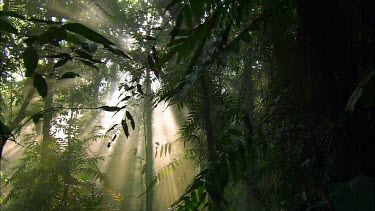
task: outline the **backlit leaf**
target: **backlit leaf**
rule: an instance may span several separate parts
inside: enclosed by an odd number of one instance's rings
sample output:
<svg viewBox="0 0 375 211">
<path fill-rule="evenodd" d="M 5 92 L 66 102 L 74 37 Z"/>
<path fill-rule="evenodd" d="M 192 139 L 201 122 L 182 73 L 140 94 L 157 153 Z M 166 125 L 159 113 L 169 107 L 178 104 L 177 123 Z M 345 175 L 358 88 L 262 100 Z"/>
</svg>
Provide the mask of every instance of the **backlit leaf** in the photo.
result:
<svg viewBox="0 0 375 211">
<path fill-rule="evenodd" d="M 66 79 L 70 78 L 81 77 L 80 75 L 73 72 L 68 72 L 64 73 L 61 77 L 61 79 Z"/>
<path fill-rule="evenodd" d="M 18 34 L 18 30 L 12 25 L 6 21 L 0 20 L 0 29 L 14 34 Z"/>
<path fill-rule="evenodd" d="M 38 60 L 39 60 L 37 51 L 34 47 L 30 46 L 28 47 L 27 47 L 23 53 L 23 59 L 26 70 L 25 77 L 31 77 L 33 74 L 38 65 Z"/>
<path fill-rule="evenodd" d="M 70 23 L 62 25 L 62 28 L 72 32 L 74 32 L 83 36 L 92 41 L 103 44 L 104 45 L 115 45 L 115 44 L 107 39 L 103 36 L 91 29 L 79 23 Z"/>
<path fill-rule="evenodd" d="M 84 60 L 80 60 L 81 62 L 90 67 L 97 69 L 99 72 L 99 67 L 92 63 L 92 62 Z"/>
<path fill-rule="evenodd" d="M 166 6 L 166 12 L 168 10 L 175 5 L 181 1 L 179 0 L 173 0 L 170 2 L 171 3 Z"/>
<path fill-rule="evenodd" d="M 73 52 L 77 53 L 80 57 L 87 59 L 92 59 L 93 56 L 90 54 L 84 51 L 80 50 L 76 50 Z"/>
<path fill-rule="evenodd" d="M 112 139 L 111 142 L 114 142 L 117 137 L 117 133 Z"/>
<path fill-rule="evenodd" d="M 185 20 L 188 27 L 190 30 L 192 27 L 192 18 L 190 5 L 189 7 L 188 5 L 184 7 L 184 10 Z"/>
<path fill-rule="evenodd" d="M 135 122 L 131 114 L 127 111 L 126 112 L 126 117 L 130 120 L 133 131 L 135 128 Z"/>
<path fill-rule="evenodd" d="M 33 80 L 33 84 L 34 86 L 37 90 L 40 95 L 44 98 L 47 96 L 48 89 L 47 84 L 44 78 L 39 74 L 35 74 Z"/>
<path fill-rule="evenodd" d="M 100 109 L 111 112 L 115 112 L 121 110 L 121 108 L 120 107 L 110 106 L 102 106 L 98 108 L 100 108 Z"/>
<path fill-rule="evenodd" d="M 131 97 L 132 96 L 128 96 L 124 97 L 121 101 L 122 102 L 130 99 Z"/>
<path fill-rule="evenodd" d="M 54 69 L 58 68 L 62 66 L 70 60 L 72 59 L 68 53 L 67 55 L 69 56 L 62 58 L 64 59 L 61 59 L 58 61 L 57 62 L 54 66 Z"/>
<path fill-rule="evenodd" d="M 142 94 L 143 95 L 144 94 L 142 90 L 142 86 L 143 85 L 137 84 L 137 89 L 138 93 Z"/>
<path fill-rule="evenodd" d="M 160 157 L 162 157 L 164 148 L 164 144 L 163 146 L 162 144 L 160 152 Z"/>
<path fill-rule="evenodd" d="M 39 114 L 34 115 L 32 118 L 33 123 L 36 124 L 38 123 L 40 119 L 43 115 L 42 113 L 37 113 Z"/>
<path fill-rule="evenodd" d="M 127 138 L 128 138 L 130 134 L 129 133 L 128 126 L 126 122 L 126 120 L 123 120 L 121 121 L 122 127 Z"/>
<path fill-rule="evenodd" d="M 110 129 L 106 130 L 108 131 L 104 134 L 107 135 L 107 133 L 113 130 L 118 124 L 113 125 Z"/>
<path fill-rule="evenodd" d="M 122 51 L 114 48 L 108 45 L 105 45 L 105 49 L 119 56 L 129 59 L 131 59 L 131 57 Z"/>
</svg>

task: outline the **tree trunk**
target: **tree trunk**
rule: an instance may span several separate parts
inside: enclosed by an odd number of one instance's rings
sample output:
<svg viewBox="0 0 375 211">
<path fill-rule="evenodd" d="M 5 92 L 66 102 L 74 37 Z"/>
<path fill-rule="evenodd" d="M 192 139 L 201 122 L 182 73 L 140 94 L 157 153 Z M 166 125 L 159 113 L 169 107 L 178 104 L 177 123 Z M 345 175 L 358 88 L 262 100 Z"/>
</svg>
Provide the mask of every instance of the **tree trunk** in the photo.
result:
<svg viewBox="0 0 375 211">
<path fill-rule="evenodd" d="M 203 97 L 202 104 L 203 102 L 203 113 L 204 127 L 206 131 L 207 141 L 207 146 L 208 158 L 210 159 L 214 159 L 217 155 L 217 154 L 215 150 L 216 141 L 215 140 L 213 127 L 212 122 L 211 112 L 210 97 L 208 89 L 206 80 L 205 75 L 203 75 L 200 80 L 200 81 Z"/>
<path fill-rule="evenodd" d="M 154 194 L 152 181 L 154 172 L 153 157 L 153 143 L 152 134 L 153 136 L 152 129 L 152 105 L 150 101 L 151 91 L 150 71 L 147 67 L 146 80 L 146 87 L 145 110 L 145 123 L 146 135 L 145 139 L 146 151 L 146 202 L 147 200 L 146 207 L 147 211 L 152 211 L 153 209 L 153 202 Z"/>
</svg>

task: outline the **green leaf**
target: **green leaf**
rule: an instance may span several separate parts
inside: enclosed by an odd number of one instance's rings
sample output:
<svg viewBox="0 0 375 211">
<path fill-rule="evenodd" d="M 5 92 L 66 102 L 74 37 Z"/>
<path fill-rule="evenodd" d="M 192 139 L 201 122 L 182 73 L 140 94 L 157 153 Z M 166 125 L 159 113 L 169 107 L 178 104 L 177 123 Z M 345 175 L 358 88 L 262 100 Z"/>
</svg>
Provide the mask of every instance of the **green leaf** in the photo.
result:
<svg viewBox="0 0 375 211">
<path fill-rule="evenodd" d="M 0 19 L 0 29 L 14 34 L 18 34 L 18 30 L 12 25 L 6 21 L 4 21 Z"/>
<path fill-rule="evenodd" d="M 228 134 L 235 136 L 242 136 L 242 132 L 236 129 L 229 129 L 228 132 Z"/>
<path fill-rule="evenodd" d="M 175 47 L 169 50 L 168 53 L 163 55 L 160 59 L 157 65 L 158 67 L 162 67 L 164 65 L 177 53 L 180 48 L 180 46 L 175 46 Z"/>
<path fill-rule="evenodd" d="M 6 16 L 18 18 L 24 20 L 26 20 L 26 18 L 20 15 L 13 11 L 0 11 L 0 16 Z"/>
<path fill-rule="evenodd" d="M 33 80 L 33 84 L 34 86 L 37 90 L 40 95 L 44 98 L 47 96 L 48 89 L 47 84 L 44 78 L 39 74 L 35 74 Z"/>
<path fill-rule="evenodd" d="M 173 0 L 170 2 L 171 3 L 166 6 L 166 11 L 167 11 L 172 7 L 176 5 L 178 3 L 182 1 L 180 0 Z"/>
<path fill-rule="evenodd" d="M 119 124 L 114 124 L 111 128 L 106 131 L 105 135 L 106 135 L 111 131 L 114 129 L 115 129 L 115 127 Z"/>
<path fill-rule="evenodd" d="M 171 144 L 172 146 L 171 142 L 168 146 L 168 152 L 170 155 L 171 151 Z"/>
<path fill-rule="evenodd" d="M 43 45 L 47 43 L 55 43 L 55 44 L 62 40 L 66 39 L 66 31 L 62 30 L 61 28 L 55 27 L 50 27 L 38 37 L 37 38 L 38 43 L 41 45 Z"/>
<path fill-rule="evenodd" d="M 0 120 L 0 127 L 1 137 L 3 140 L 3 141 L 7 139 L 11 134 L 11 131 L 9 127 L 7 126 Z"/>
<path fill-rule="evenodd" d="M 177 37 L 184 36 L 184 37 L 189 36 L 191 35 L 193 31 L 190 29 L 175 29 L 177 30 L 173 30 L 171 33 L 171 34 L 173 37 Z"/>
<path fill-rule="evenodd" d="M 61 77 L 61 79 L 66 79 L 70 78 L 81 77 L 80 75 L 73 72 L 68 72 L 64 73 Z"/>
<path fill-rule="evenodd" d="M 160 152 L 160 157 L 162 157 L 164 148 L 164 144 L 163 146 L 162 144 Z"/>
<path fill-rule="evenodd" d="M 25 77 L 31 77 L 33 74 L 38 65 L 38 60 L 39 60 L 37 51 L 34 47 L 30 46 L 26 48 L 22 55 L 25 67 L 26 68 Z"/>
<path fill-rule="evenodd" d="M 71 33 L 67 32 L 66 35 L 66 39 L 65 37 L 66 41 L 67 41 L 77 45 L 81 45 L 82 43 L 80 39 L 78 37 Z"/>
<path fill-rule="evenodd" d="M 35 18 L 29 18 L 31 19 L 26 19 L 29 21 L 42 23 L 51 24 L 60 24 L 63 22 L 59 22 L 50 20 L 46 20 Z"/>
<path fill-rule="evenodd" d="M 122 120 L 121 123 L 122 127 L 127 138 L 128 138 L 130 134 L 129 133 L 128 126 L 126 122 L 126 120 Z"/>
<path fill-rule="evenodd" d="M 133 131 L 135 128 L 135 122 L 131 114 L 127 111 L 126 112 L 126 117 L 130 120 Z"/>
<path fill-rule="evenodd" d="M 194 206 L 196 206 L 198 203 L 198 199 L 197 195 L 195 191 L 194 190 L 191 194 L 191 200 Z"/>
<path fill-rule="evenodd" d="M 235 154 L 232 154 L 228 156 L 228 160 L 230 165 L 230 168 L 232 176 L 235 181 L 237 180 L 237 171 L 236 158 Z"/>
<path fill-rule="evenodd" d="M 186 24 L 189 29 L 192 29 L 192 20 L 191 9 L 189 5 L 186 5 L 184 8 L 184 12 Z"/>
<path fill-rule="evenodd" d="M 146 36 L 142 39 L 149 40 L 156 40 L 156 38 L 151 36 Z"/>
<path fill-rule="evenodd" d="M 43 56 L 46 58 L 63 58 L 70 57 L 70 55 L 66 53 L 60 53 L 58 54 L 53 55 L 49 55 Z"/>
<path fill-rule="evenodd" d="M 204 1 L 200 0 L 190 0 L 190 3 L 191 9 L 194 19 L 195 22 L 199 23 L 203 14 L 204 6 Z"/>
<path fill-rule="evenodd" d="M 265 157 L 268 150 L 268 145 L 267 140 L 263 131 L 262 128 L 259 127 L 257 130 L 257 135 L 259 139 L 261 144 L 262 144 L 262 148 L 264 155 Z"/>
<path fill-rule="evenodd" d="M 97 69 L 99 72 L 99 67 L 98 67 L 93 63 L 89 61 L 83 60 L 78 60 L 80 61 L 86 65 L 93 68 Z"/>
<path fill-rule="evenodd" d="M 131 59 L 131 57 L 122 51 L 114 48 L 108 45 L 105 45 L 105 50 L 107 50 L 119 56 L 123 57 L 127 59 Z"/>
<path fill-rule="evenodd" d="M 143 85 L 137 84 L 137 89 L 138 93 L 142 94 L 143 95 L 144 94 L 142 90 L 142 86 Z"/>
<path fill-rule="evenodd" d="M 32 118 L 33 123 L 36 124 L 38 123 L 40 119 L 43 115 L 42 113 L 37 113 L 39 114 L 34 115 Z"/>
<path fill-rule="evenodd" d="M 64 58 L 59 60 L 54 66 L 54 69 L 58 68 L 62 66 L 70 60 L 73 58 L 68 54 L 66 54 Z"/>
<path fill-rule="evenodd" d="M 87 59 L 92 59 L 93 56 L 90 54 L 84 51 L 80 50 L 76 50 L 73 52 L 77 53 L 80 57 Z"/>
<path fill-rule="evenodd" d="M 195 43 L 195 46 L 199 46 L 203 45 L 207 38 L 208 34 L 207 26 L 204 24 L 202 24 L 198 26 L 194 31 L 194 39 L 193 43 Z"/>
<path fill-rule="evenodd" d="M 81 24 L 77 23 L 69 23 L 63 25 L 62 28 L 72 32 L 74 32 L 83 36 L 92 41 L 103 44 L 104 45 L 115 45 L 115 44 L 107 39 L 103 36 L 91 29 Z"/>
<path fill-rule="evenodd" d="M 97 49 L 97 47 L 98 47 L 96 43 L 86 43 L 82 42 L 81 44 L 83 49 L 87 52 L 90 53 L 95 53 Z"/>
<path fill-rule="evenodd" d="M 131 97 L 132 96 L 127 96 L 123 98 L 120 102 L 122 102 L 130 99 Z"/>
<path fill-rule="evenodd" d="M 165 46 L 167 47 L 171 47 L 182 44 L 184 42 L 189 38 L 184 37 L 182 38 L 170 40 L 172 41 Z M 170 49 L 169 53 L 171 51 Z"/>
<path fill-rule="evenodd" d="M 368 86 L 368 84 L 375 75 L 375 71 L 372 71 L 368 76 L 361 81 L 355 90 L 352 94 L 348 101 L 346 109 L 348 111 L 354 111 L 354 109 L 359 99 L 362 97 L 364 89 Z"/>
<path fill-rule="evenodd" d="M 98 108 L 101 109 L 105 111 L 111 112 L 115 112 L 120 110 L 123 108 L 112 106 L 102 106 Z"/>
<path fill-rule="evenodd" d="M 180 62 L 181 61 L 191 54 L 192 52 L 193 43 L 191 39 L 188 39 L 188 40 L 184 42 L 181 46 L 180 50 L 178 52 L 177 58 L 177 62 Z"/>
<path fill-rule="evenodd" d="M 175 26 L 173 27 L 171 35 L 171 39 L 174 39 L 175 35 L 176 37 L 175 32 L 177 32 L 179 30 L 183 20 L 183 14 L 184 13 L 180 12 L 177 17 Z"/>
</svg>

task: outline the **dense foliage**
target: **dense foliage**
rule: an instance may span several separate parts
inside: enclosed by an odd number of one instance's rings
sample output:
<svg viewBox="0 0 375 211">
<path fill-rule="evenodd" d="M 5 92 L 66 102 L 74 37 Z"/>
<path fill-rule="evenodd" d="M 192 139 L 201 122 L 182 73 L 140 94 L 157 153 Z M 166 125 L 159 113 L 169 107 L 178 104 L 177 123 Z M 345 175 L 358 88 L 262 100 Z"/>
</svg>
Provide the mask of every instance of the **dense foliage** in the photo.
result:
<svg viewBox="0 0 375 211">
<path fill-rule="evenodd" d="M 101 138 L 121 128 L 127 138 L 141 123 L 144 127 L 145 146 L 144 165 L 146 209 L 153 210 L 153 186 L 166 174 L 174 170 L 180 161 L 175 159 L 157 173 L 152 167 L 153 157 L 170 154 L 173 143 L 157 146 L 153 156 L 151 110 L 163 102 L 175 104 L 182 113 L 187 112 L 182 121 L 179 142 L 188 143 L 183 159 L 193 158 L 197 164 L 198 172 L 184 193 L 171 207 L 180 210 L 374 210 L 374 195 L 375 85 L 375 15 L 375 2 L 368 0 L 361 1 L 255 0 L 168 0 L 164 1 L 117 1 L 107 7 L 97 3 L 106 12 L 111 23 L 103 27 L 100 33 L 81 24 L 65 19 L 50 21 L 51 14 L 42 13 L 4 4 L 0 14 L 2 51 L 1 66 L 1 139 L 3 147 L 8 140 L 16 141 L 23 127 L 32 120 L 35 124 L 32 136 L 43 135 L 41 143 L 33 141 L 25 147 L 25 153 L 20 165 L 8 182 L 13 188 L 3 203 L 33 210 L 33 206 L 47 210 L 85 209 L 99 208 L 107 202 L 103 197 L 105 184 L 97 185 L 94 181 L 105 177 L 96 166 L 98 158 L 91 154 L 85 137 L 79 137 L 75 121 L 88 119 L 72 114 L 77 110 L 95 110 L 86 114 L 97 115 L 96 110 L 117 113 L 123 111 L 123 119 L 111 127 Z M 65 129 L 67 147 L 50 135 L 58 128 L 58 112 L 70 113 L 71 117 Z M 124 94 L 116 106 L 108 105 L 98 106 L 100 92 L 112 92 L 117 88 Z M 131 42 L 126 50 L 116 47 L 109 37 L 119 38 L 123 32 Z M 75 71 L 59 71 L 63 67 L 88 67 L 99 73 L 96 77 Z M 81 77 L 91 81 L 70 88 L 59 81 L 74 80 Z M 144 117 L 136 117 L 130 105 L 144 106 Z M 43 98 L 33 102 L 34 89 Z M 117 139 L 117 134 L 111 137 L 108 147 Z M 30 29 L 39 29 L 39 33 L 28 33 Z M 118 79 L 119 72 L 128 76 Z M 25 182 L 31 176 L 34 182 Z M 143 99 L 142 105 L 135 102 Z M 159 88 L 150 89 L 153 84 Z M 117 87 L 117 79 L 122 81 Z M 27 90 L 24 94 L 19 89 Z"/>
</svg>

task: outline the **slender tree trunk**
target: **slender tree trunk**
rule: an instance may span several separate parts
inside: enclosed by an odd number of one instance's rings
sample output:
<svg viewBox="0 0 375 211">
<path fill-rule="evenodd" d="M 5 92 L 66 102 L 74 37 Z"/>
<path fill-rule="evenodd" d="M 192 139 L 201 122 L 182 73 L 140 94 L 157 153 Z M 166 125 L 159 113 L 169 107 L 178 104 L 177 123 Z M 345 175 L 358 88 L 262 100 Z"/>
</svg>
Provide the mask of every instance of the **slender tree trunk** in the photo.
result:
<svg viewBox="0 0 375 211">
<path fill-rule="evenodd" d="M 208 158 L 210 159 L 214 159 L 217 155 L 215 148 L 216 142 L 212 123 L 211 108 L 210 97 L 208 89 L 206 80 L 205 75 L 203 75 L 200 80 L 201 87 L 203 96 L 203 111 L 204 127 L 206 131 L 207 141 L 207 146 Z"/>
<path fill-rule="evenodd" d="M 252 67 L 253 55 L 252 57 L 253 52 L 250 48 L 247 52 L 247 58 L 245 58 L 244 65 L 244 70 L 243 83 L 244 89 L 243 97 L 244 107 L 243 107 L 245 114 L 245 126 L 246 126 L 245 130 L 247 134 L 251 134 L 253 129 L 252 122 L 251 123 L 252 117 L 252 115 L 254 107 L 254 92 L 253 75 L 253 71 L 254 71 Z"/>
<path fill-rule="evenodd" d="M 66 161 L 68 162 L 67 167 L 67 169 L 63 172 L 65 172 L 64 179 L 64 190 L 62 199 L 62 203 L 60 207 L 60 210 L 62 211 L 66 210 L 66 208 L 68 201 L 69 191 L 71 184 L 71 179 L 70 181 L 71 175 L 71 165 L 72 159 L 73 159 L 71 155 L 72 155 L 74 149 L 71 147 L 73 147 L 72 143 L 73 135 L 73 126 L 72 124 L 74 116 L 74 112 L 72 109 L 71 112 L 69 122 L 69 127 L 67 133 L 67 149 L 66 154 L 67 152 L 67 157 Z M 71 107 L 73 108 L 74 106 L 74 102 L 72 98 L 71 103 Z"/>
<path fill-rule="evenodd" d="M 212 113 L 211 109 L 212 109 L 211 99 L 208 88 L 206 78 L 207 77 L 205 74 L 201 77 L 200 82 L 203 97 L 202 101 L 203 105 L 203 114 L 204 128 L 206 132 L 207 140 L 207 151 L 208 159 L 212 161 L 214 161 L 218 156 L 216 150 L 216 138 L 214 132 L 214 128 L 212 120 Z M 215 206 L 215 210 L 219 211 L 223 210 L 223 207 L 222 207 L 220 198 L 223 197 L 224 192 L 221 192 L 220 188 L 215 188 L 214 190 L 209 193 L 212 197 L 210 197 L 210 199 L 214 205 Z"/>
<path fill-rule="evenodd" d="M 151 88 L 150 71 L 147 67 L 146 82 L 146 88 L 145 109 L 145 122 L 146 136 L 145 138 L 146 150 L 146 201 L 147 201 L 146 205 L 147 211 L 152 211 L 153 209 L 153 203 L 154 193 L 152 185 L 152 180 L 154 172 L 153 159 L 153 145 L 152 134 L 152 105 L 150 100 L 151 92 Z"/>
</svg>

